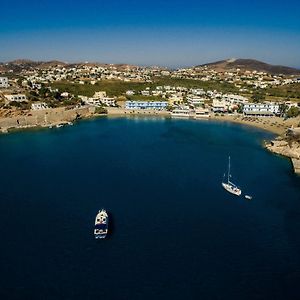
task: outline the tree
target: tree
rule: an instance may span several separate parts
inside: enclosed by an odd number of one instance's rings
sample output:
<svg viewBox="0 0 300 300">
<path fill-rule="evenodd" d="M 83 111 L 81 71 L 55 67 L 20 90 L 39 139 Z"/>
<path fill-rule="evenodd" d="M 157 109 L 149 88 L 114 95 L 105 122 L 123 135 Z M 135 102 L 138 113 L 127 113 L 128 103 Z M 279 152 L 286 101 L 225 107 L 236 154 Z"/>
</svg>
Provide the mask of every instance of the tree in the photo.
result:
<svg viewBox="0 0 300 300">
<path fill-rule="evenodd" d="M 257 92 L 253 94 L 252 97 L 253 102 L 257 103 L 265 99 L 265 94 L 258 92 Z"/>
<path fill-rule="evenodd" d="M 280 104 L 279 107 L 279 112 L 280 116 L 283 116 L 286 112 L 288 108 L 289 107 L 285 104 Z"/>
<path fill-rule="evenodd" d="M 287 112 L 286 115 L 288 118 L 295 117 L 297 117 L 300 113 L 299 108 L 295 107 L 291 107 Z"/>
</svg>

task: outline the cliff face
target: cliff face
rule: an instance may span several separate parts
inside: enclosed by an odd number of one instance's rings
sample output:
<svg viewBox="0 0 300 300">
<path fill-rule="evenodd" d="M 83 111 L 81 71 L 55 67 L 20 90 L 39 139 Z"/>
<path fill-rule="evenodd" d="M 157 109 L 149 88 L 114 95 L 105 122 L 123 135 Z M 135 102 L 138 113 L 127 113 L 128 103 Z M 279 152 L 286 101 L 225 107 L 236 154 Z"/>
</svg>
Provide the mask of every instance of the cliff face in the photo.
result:
<svg viewBox="0 0 300 300">
<path fill-rule="evenodd" d="M 300 176 L 300 141 L 296 139 L 295 140 L 291 140 L 287 138 L 288 139 L 279 140 L 275 140 L 268 144 L 266 146 L 267 149 L 275 153 L 291 158 L 294 167 L 295 173 L 299 174 Z"/>
</svg>

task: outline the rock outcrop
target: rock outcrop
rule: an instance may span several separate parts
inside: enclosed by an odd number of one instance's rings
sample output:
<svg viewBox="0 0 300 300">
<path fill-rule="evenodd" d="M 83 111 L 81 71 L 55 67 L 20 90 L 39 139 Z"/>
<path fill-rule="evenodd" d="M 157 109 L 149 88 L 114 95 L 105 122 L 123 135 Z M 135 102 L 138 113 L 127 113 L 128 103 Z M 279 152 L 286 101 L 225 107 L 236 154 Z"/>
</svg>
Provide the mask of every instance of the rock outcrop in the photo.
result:
<svg viewBox="0 0 300 300">
<path fill-rule="evenodd" d="M 300 176 L 300 141 L 299 137 L 295 136 L 291 137 L 292 136 L 287 136 L 284 138 L 279 138 L 276 140 L 270 142 L 270 143 L 266 144 L 266 148 L 274 153 L 276 153 L 290 158 L 293 164 L 295 173 L 299 174 Z"/>
<path fill-rule="evenodd" d="M 6 133 L 11 129 L 18 129 L 36 127 L 48 127 L 60 124 L 68 123 L 80 118 L 84 118 L 89 117 L 95 114 L 95 107 L 86 107 L 70 109 L 63 107 L 64 108 L 47 109 L 49 110 L 31 111 L 23 112 L 18 115 L 13 115 L 0 118 L 0 132 Z"/>
</svg>

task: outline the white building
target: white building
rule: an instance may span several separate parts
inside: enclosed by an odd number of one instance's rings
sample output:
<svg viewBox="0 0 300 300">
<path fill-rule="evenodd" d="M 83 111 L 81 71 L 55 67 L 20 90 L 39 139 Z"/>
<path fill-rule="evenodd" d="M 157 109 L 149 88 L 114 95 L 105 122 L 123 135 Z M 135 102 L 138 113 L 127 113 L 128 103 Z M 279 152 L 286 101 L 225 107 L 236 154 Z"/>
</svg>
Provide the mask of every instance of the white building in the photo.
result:
<svg viewBox="0 0 300 300">
<path fill-rule="evenodd" d="M 63 92 L 62 94 L 61 92 L 61 97 L 67 98 L 68 96 L 69 98 L 69 93 L 67 92 Z"/>
<path fill-rule="evenodd" d="M 207 93 L 202 89 L 190 89 L 190 91 L 193 95 L 202 96 L 200 95 L 204 95 Z"/>
<path fill-rule="evenodd" d="M 116 102 L 115 98 L 103 97 L 104 98 L 100 98 L 100 102 L 105 105 L 108 106 L 116 106 Z"/>
<path fill-rule="evenodd" d="M 171 112 L 171 116 L 177 118 L 175 117 L 184 118 L 189 118 L 191 116 L 192 112 L 188 106 L 179 106 L 177 107 Z"/>
<path fill-rule="evenodd" d="M 147 109 L 162 110 L 166 109 L 167 105 L 168 107 L 168 102 L 164 101 L 126 101 L 125 104 L 125 108 L 128 109 Z"/>
<path fill-rule="evenodd" d="M 229 102 L 233 104 L 242 104 L 247 102 L 248 100 L 249 99 L 243 96 L 231 94 L 224 94 L 222 97 L 222 99 Z"/>
<path fill-rule="evenodd" d="M 49 108 L 47 104 L 43 102 L 40 102 L 36 103 L 32 103 L 31 105 L 31 109 L 34 110 L 42 110 L 47 109 Z"/>
<path fill-rule="evenodd" d="M 131 96 L 135 94 L 135 91 L 131 90 L 127 90 L 129 91 L 126 91 L 126 95 Z"/>
<path fill-rule="evenodd" d="M 9 87 L 8 78 L 6 77 L 0 77 L 0 88 L 5 88 Z"/>
<path fill-rule="evenodd" d="M 93 98 L 99 98 L 97 99 L 105 98 L 107 96 L 106 91 L 97 91 L 99 92 L 95 92 Z"/>
<path fill-rule="evenodd" d="M 195 117 L 198 118 L 208 118 L 210 117 L 209 110 L 210 109 L 204 108 L 198 108 L 196 109 L 195 110 Z"/>
<path fill-rule="evenodd" d="M 22 102 L 27 101 L 26 95 L 22 94 L 8 94 L 10 95 L 5 95 L 5 98 L 10 102 L 14 101 L 18 102 Z"/>
<path fill-rule="evenodd" d="M 201 97 L 195 96 L 188 96 L 187 99 L 188 103 L 194 106 L 198 106 L 204 104 L 205 99 Z"/>
<path fill-rule="evenodd" d="M 243 112 L 246 115 L 251 115 L 268 116 L 277 115 L 279 112 L 279 104 L 273 103 L 248 103 L 244 105 Z"/>
<path fill-rule="evenodd" d="M 228 103 L 226 101 L 222 100 L 221 101 L 216 99 L 213 100 L 212 108 L 213 112 L 226 112 L 228 109 Z"/>
<path fill-rule="evenodd" d="M 142 93 L 141 94 L 144 96 L 150 96 L 150 91 L 148 90 L 144 90 L 140 92 Z"/>
</svg>

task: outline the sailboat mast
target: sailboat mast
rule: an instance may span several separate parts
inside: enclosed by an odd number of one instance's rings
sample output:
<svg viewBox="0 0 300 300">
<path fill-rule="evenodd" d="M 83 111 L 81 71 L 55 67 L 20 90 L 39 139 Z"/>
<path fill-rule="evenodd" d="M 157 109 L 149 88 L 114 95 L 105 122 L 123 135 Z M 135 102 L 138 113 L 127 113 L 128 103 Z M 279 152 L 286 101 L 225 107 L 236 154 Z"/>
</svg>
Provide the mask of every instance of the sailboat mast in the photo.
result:
<svg viewBox="0 0 300 300">
<path fill-rule="evenodd" d="M 229 155 L 229 160 L 228 173 L 228 184 L 230 180 L 229 181 L 230 175 L 230 157 Z"/>
</svg>

